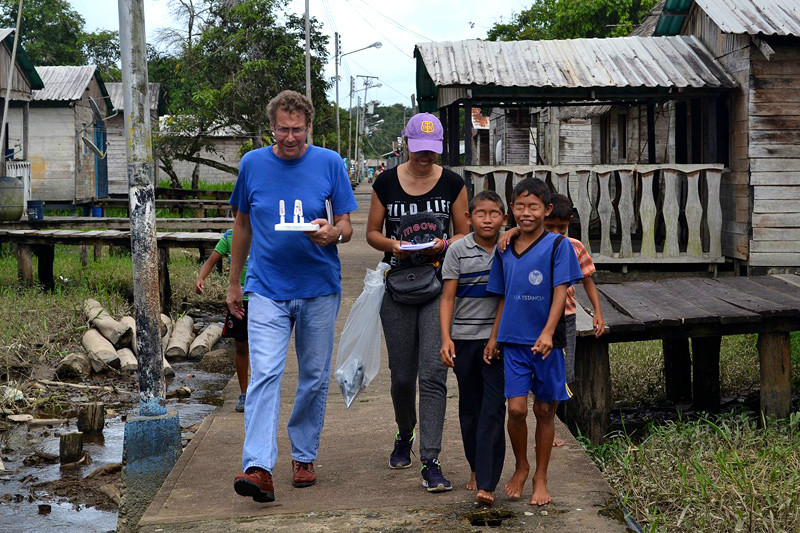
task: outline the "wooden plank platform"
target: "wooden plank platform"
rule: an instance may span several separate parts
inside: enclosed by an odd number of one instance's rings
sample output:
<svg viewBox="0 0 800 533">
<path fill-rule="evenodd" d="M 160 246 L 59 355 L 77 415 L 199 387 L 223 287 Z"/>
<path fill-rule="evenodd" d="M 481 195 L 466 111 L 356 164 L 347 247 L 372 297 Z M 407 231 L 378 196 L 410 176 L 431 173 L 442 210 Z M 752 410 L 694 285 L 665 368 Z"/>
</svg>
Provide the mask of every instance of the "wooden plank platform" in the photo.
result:
<svg viewBox="0 0 800 533">
<path fill-rule="evenodd" d="M 79 229 L 100 228 L 105 229 L 130 230 L 130 219 L 123 217 L 95 217 L 47 216 L 41 220 L 13 221 L 15 222 L 0 221 L 0 229 L 54 229 L 58 228 Z M 209 217 L 207 218 L 156 218 L 156 225 L 157 231 L 191 230 L 195 231 L 202 230 L 223 232 L 233 227 L 234 219 L 226 217 Z"/>
<path fill-rule="evenodd" d="M 576 374 L 584 377 L 574 386 L 576 408 L 569 410 L 575 417 L 574 423 L 595 442 L 601 442 L 607 431 L 610 408 L 610 379 L 608 349 L 610 343 L 644 340 L 664 340 L 667 391 L 686 391 L 685 384 L 674 384 L 671 380 L 692 379 L 693 402 L 696 408 L 713 410 L 719 406 L 719 349 L 721 336 L 749 333 L 758 333 L 761 377 L 761 411 L 767 416 L 788 417 L 791 403 L 789 333 L 800 329 L 800 275 L 769 276 L 709 278 L 686 278 L 598 285 L 607 334 L 596 340 L 589 315 L 594 311 L 581 285 L 576 287 L 576 299 L 580 307 L 577 327 Z M 689 338 L 693 357 L 688 358 Z"/>
</svg>

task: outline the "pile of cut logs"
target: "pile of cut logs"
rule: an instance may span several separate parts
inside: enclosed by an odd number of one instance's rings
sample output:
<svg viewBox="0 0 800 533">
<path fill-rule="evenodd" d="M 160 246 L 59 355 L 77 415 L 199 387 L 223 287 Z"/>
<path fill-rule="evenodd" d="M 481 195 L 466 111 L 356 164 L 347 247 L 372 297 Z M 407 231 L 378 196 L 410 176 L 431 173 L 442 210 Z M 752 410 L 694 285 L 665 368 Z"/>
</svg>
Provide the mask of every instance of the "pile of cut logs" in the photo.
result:
<svg viewBox="0 0 800 533">
<path fill-rule="evenodd" d="M 129 315 L 118 320 L 114 319 L 99 302 L 93 299 L 89 299 L 84 302 L 83 311 L 89 327 L 82 337 L 82 344 L 86 351 L 71 353 L 62 359 L 56 369 L 57 376 L 62 379 L 72 378 L 85 379 L 91 372 L 100 373 L 113 369 L 128 372 L 135 372 L 138 368 L 135 319 Z M 161 348 L 164 372 L 167 377 L 175 376 L 169 361 L 179 359 L 200 360 L 222 337 L 222 328 L 216 324 L 209 325 L 195 336 L 193 318 L 187 315 L 180 316 L 174 324 L 168 316 L 161 314 Z"/>
</svg>

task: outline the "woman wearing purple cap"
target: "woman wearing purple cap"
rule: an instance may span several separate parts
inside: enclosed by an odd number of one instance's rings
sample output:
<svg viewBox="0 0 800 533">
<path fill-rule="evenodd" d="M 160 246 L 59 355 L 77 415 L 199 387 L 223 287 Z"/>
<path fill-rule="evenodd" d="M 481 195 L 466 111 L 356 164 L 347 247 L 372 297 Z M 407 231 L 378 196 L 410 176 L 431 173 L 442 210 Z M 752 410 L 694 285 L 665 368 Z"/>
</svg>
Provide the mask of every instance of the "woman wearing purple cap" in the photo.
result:
<svg viewBox="0 0 800 533">
<path fill-rule="evenodd" d="M 443 128 L 438 118 L 428 113 L 420 113 L 412 117 L 403 133 L 409 153 L 408 161 L 379 174 L 374 182 L 367 228 L 367 241 L 374 248 L 384 253 L 383 261 L 394 268 L 413 263 L 434 263 L 438 268 L 448 246 L 468 233 L 469 229 L 465 214 L 467 210 L 467 193 L 461 176 L 435 163 L 443 148 Z M 411 466 L 411 449 L 415 439 L 416 413 L 416 383 L 419 378 L 420 458 L 422 462 L 423 485 L 430 492 L 450 491 L 453 485 L 443 476 L 439 461 L 445 412 L 447 368 L 440 363 L 439 296 L 418 304 L 399 303 L 388 293 L 383 300 L 381 316 L 388 353 L 391 376 L 391 394 L 398 428 L 389 462 L 390 468 L 407 468 Z M 427 240 L 433 235 L 434 246 L 411 253 L 401 249 L 401 244 L 416 240 L 411 235 Z"/>
</svg>

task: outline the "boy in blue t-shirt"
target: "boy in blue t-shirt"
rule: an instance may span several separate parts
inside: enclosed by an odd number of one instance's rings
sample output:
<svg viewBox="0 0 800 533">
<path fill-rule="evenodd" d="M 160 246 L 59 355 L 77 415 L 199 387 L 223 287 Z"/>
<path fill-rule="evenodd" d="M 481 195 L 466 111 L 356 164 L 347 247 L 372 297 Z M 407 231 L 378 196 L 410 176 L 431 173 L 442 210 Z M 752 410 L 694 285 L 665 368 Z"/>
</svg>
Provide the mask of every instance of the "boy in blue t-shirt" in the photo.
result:
<svg viewBox="0 0 800 533">
<path fill-rule="evenodd" d="M 519 235 L 504 252 L 496 252 L 486 290 L 501 295 L 491 336 L 484 351 L 486 362 L 499 357 L 498 342 L 502 344 L 505 379 L 505 393 L 508 403 L 508 431 L 516 461 L 515 473 L 504 489 L 511 499 L 520 499 L 530 468 L 527 453 L 527 399 L 529 391 L 534 391 L 533 409 L 536 420 L 535 444 L 536 468 L 533 478 L 531 505 L 545 505 L 552 500 L 547 488 L 547 472 L 554 436 L 554 420 L 557 404 L 572 397 L 566 382 L 565 365 L 563 350 L 565 346 L 564 315 L 567 288 L 582 279 L 581 269 L 570 242 L 562 236 L 544 231 L 544 220 L 552 209 L 549 189 L 542 180 L 528 177 L 515 186 L 512 197 L 512 212 L 520 231 Z"/>
</svg>

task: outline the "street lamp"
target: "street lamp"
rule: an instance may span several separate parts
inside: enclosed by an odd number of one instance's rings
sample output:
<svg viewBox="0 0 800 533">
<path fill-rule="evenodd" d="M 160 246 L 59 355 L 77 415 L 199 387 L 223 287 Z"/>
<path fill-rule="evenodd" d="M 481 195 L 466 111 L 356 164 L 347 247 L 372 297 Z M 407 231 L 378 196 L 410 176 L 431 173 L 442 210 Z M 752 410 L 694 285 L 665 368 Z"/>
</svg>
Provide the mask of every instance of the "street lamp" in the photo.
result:
<svg viewBox="0 0 800 533">
<path fill-rule="evenodd" d="M 342 57 L 354 53 L 371 48 L 380 48 L 383 44 L 379 41 L 375 42 L 365 47 L 342 54 L 340 52 L 340 40 L 338 32 L 335 32 L 335 68 L 336 106 L 336 120 L 337 142 L 337 152 L 341 157 L 340 140 L 340 132 L 339 99 L 339 77 L 338 68 Z M 352 91 L 351 89 L 350 104 L 350 108 L 352 108 Z"/>
</svg>

